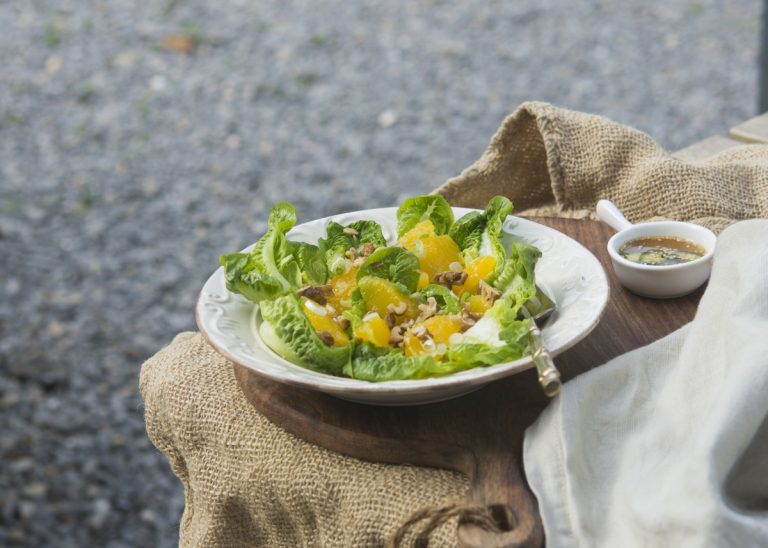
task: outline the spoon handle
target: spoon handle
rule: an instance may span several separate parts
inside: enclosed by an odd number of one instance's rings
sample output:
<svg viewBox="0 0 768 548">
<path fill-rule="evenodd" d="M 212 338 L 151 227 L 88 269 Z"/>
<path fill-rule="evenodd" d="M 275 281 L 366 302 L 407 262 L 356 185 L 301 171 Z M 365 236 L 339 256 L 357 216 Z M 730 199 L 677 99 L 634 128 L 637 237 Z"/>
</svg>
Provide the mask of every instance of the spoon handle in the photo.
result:
<svg viewBox="0 0 768 548">
<path fill-rule="evenodd" d="M 599 219 L 618 231 L 631 227 L 632 225 L 613 202 L 605 199 L 602 199 L 597 202 L 596 208 L 596 212 Z"/>
</svg>

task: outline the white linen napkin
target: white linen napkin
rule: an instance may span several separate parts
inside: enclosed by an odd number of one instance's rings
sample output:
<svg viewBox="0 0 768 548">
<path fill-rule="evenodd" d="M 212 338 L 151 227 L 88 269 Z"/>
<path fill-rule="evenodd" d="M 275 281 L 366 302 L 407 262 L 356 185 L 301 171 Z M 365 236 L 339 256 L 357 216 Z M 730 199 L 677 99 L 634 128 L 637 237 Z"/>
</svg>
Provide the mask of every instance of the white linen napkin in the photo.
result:
<svg viewBox="0 0 768 548">
<path fill-rule="evenodd" d="M 619 547 L 644 546 L 768 546 L 768 220 L 737 222 L 719 236 L 712 275 L 693 322 L 653 344 L 618 357 L 564 385 L 561 393 L 526 432 L 524 443 L 524 467 L 531 486 L 538 499 L 548 546 Z"/>
</svg>

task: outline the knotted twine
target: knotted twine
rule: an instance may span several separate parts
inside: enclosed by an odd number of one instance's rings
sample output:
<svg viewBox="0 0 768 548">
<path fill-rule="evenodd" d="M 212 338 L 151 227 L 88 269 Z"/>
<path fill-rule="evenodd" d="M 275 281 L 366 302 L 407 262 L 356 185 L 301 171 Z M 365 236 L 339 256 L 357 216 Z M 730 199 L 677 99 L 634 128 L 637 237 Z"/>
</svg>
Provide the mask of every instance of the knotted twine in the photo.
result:
<svg viewBox="0 0 768 548">
<path fill-rule="evenodd" d="M 387 539 L 386 548 L 399 548 L 405 545 L 405 540 L 408 534 L 417 533 L 412 542 L 414 548 L 427 548 L 432 534 L 437 528 L 447 523 L 457 516 L 462 524 L 472 524 L 494 534 L 503 532 L 497 521 L 486 506 L 474 504 L 454 502 L 441 506 L 424 508 L 415 512 L 403 522 L 391 536 Z M 416 526 L 422 522 L 427 522 L 417 531 Z"/>
</svg>

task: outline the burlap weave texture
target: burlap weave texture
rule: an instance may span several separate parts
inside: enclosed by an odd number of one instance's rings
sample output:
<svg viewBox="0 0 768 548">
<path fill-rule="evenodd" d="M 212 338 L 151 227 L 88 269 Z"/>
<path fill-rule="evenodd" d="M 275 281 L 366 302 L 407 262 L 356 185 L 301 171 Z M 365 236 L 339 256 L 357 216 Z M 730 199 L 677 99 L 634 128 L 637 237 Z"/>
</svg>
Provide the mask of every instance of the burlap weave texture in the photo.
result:
<svg viewBox="0 0 768 548">
<path fill-rule="evenodd" d="M 185 510 L 180 527 L 180 546 L 380 546 L 402 517 L 407 515 L 416 507 L 429 506 L 463 496 L 469 484 L 464 477 L 449 471 L 368 463 L 346 457 L 304 442 L 279 428 L 258 413 L 242 395 L 232 372 L 232 365 L 212 349 L 198 333 L 182 333 L 168 346 L 143 365 L 140 384 L 146 407 L 146 425 L 152 441 L 168 458 L 174 472 L 182 481 L 185 491 Z M 445 526 L 437 545 L 450 545 L 451 530 Z"/>
<path fill-rule="evenodd" d="M 513 200 L 517 214 L 594 218 L 594 206 L 601 197 L 614 201 L 631 222 L 664 219 L 690 221 L 706 226 L 718 232 L 736 220 L 768 217 L 768 145 L 747 145 L 730 149 L 703 162 L 695 163 L 684 162 L 667 153 L 647 134 L 601 117 L 562 109 L 543 103 L 525 103 L 503 121 L 481 158 L 471 166 L 436 190 L 456 206 L 483 207 L 493 195 L 502 194 Z"/>
<path fill-rule="evenodd" d="M 239 390 L 229 362 L 212 350 L 198 334 L 184 333 L 142 366 L 141 383 L 148 434 L 184 485 L 186 506 L 180 526 L 181 546 L 379 546 L 413 510 L 462 498 L 469 486 L 465 477 L 448 471 L 362 462 L 310 445 L 279 429 L 254 410 Z M 492 195 L 503 194 L 513 199 L 517 212 L 588 218 L 598 198 L 612 198 L 633 222 L 657 218 L 695 221 L 718 231 L 735 220 L 768 216 L 768 146 L 750 145 L 733 149 L 702 163 L 684 163 L 665 152 L 648 135 L 597 116 L 563 110 L 544 103 L 525 103 L 504 121 L 483 156 L 465 171 L 436 190 L 457 206 L 482 207 Z M 433 546 L 455 546 L 455 520 L 433 534 Z"/>
</svg>

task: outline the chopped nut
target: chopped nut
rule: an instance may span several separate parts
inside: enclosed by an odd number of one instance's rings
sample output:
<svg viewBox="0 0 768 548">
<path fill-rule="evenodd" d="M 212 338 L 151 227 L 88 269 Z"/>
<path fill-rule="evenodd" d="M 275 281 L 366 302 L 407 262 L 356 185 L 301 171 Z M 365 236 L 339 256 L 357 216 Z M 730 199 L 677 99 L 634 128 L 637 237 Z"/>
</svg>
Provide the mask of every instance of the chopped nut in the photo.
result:
<svg viewBox="0 0 768 548">
<path fill-rule="evenodd" d="M 334 321 L 339 324 L 341 328 L 345 330 L 349 328 L 350 324 L 350 322 L 346 317 L 339 315 L 334 318 Z"/>
<path fill-rule="evenodd" d="M 365 262 L 365 258 L 363 257 L 359 257 L 355 259 L 354 259 L 352 263 L 352 266 L 356 268 L 359 268 Z"/>
<path fill-rule="evenodd" d="M 457 272 L 451 270 L 439 273 L 434 276 L 433 281 L 438 284 L 443 285 L 450 289 L 454 285 L 460 285 L 464 283 L 469 275 L 465 272 Z"/>
<path fill-rule="evenodd" d="M 387 311 L 398 316 L 404 315 L 407 310 L 407 303 L 401 301 L 398 305 L 390 304 L 387 305 Z"/>
<path fill-rule="evenodd" d="M 426 327 L 422 325 L 417 325 L 410 330 L 412 335 L 418 338 L 421 342 L 432 341 L 432 335 Z"/>
<path fill-rule="evenodd" d="M 375 246 L 371 243 L 370 242 L 366 242 L 363 246 L 360 252 L 361 257 L 366 257 L 370 255 L 375 250 Z"/>
<path fill-rule="evenodd" d="M 331 347 L 334 343 L 334 339 L 332 335 L 328 332 L 326 331 L 318 331 L 317 334 L 319 338 L 320 338 L 322 342 Z"/>
<path fill-rule="evenodd" d="M 420 313 L 415 323 L 420 323 L 433 316 L 436 315 L 439 310 L 439 307 L 434 297 L 430 296 L 427 300 L 427 303 L 418 305 Z"/>
<path fill-rule="evenodd" d="M 326 310 L 331 317 L 335 317 L 337 314 L 337 312 L 335 308 L 330 304 L 326 304 L 325 306 Z"/>
<path fill-rule="evenodd" d="M 343 229 L 343 233 L 349 235 L 354 236 L 358 235 L 358 231 L 355 229 L 351 227 L 346 227 L 344 228 Z"/>
<path fill-rule="evenodd" d="M 495 302 L 502 294 L 500 290 L 492 286 L 481 280 L 479 284 L 480 293 L 485 300 L 491 303 Z"/>
<path fill-rule="evenodd" d="M 389 328 L 392 329 L 396 324 L 396 318 L 394 313 L 390 312 L 390 313 L 386 314 L 385 318 L 384 318 Z"/>
<path fill-rule="evenodd" d="M 455 261 L 449 264 L 449 269 L 454 272 L 461 272 L 463 269 L 462 265 L 459 262 Z"/>
<path fill-rule="evenodd" d="M 467 319 L 472 321 L 475 322 L 481 318 L 483 314 L 478 314 L 470 312 L 467 308 L 463 308 L 460 313 L 460 317 L 463 319 Z"/>
<path fill-rule="evenodd" d="M 345 255 L 349 260 L 354 261 L 357 257 L 356 250 L 354 247 L 350 247 L 345 253 Z"/>
<path fill-rule="evenodd" d="M 400 345 L 403 341 L 403 337 L 404 331 L 401 326 L 394 326 L 391 330 L 390 334 L 389 343 L 395 346 Z"/>
<path fill-rule="evenodd" d="M 459 316 L 461 323 L 461 332 L 465 331 L 474 325 L 481 316 L 481 315 L 474 314 L 463 308 Z"/>
<path fill-rule="evenodd" d="M 332 287 L 326 284 L 327 285 L 313 286 L 308 286 L 297 291 L 299 296 L 305 297 L 321 305 L 326 305 L 327 300 L 326 299 L 334 295 Z"/>
</svg>

